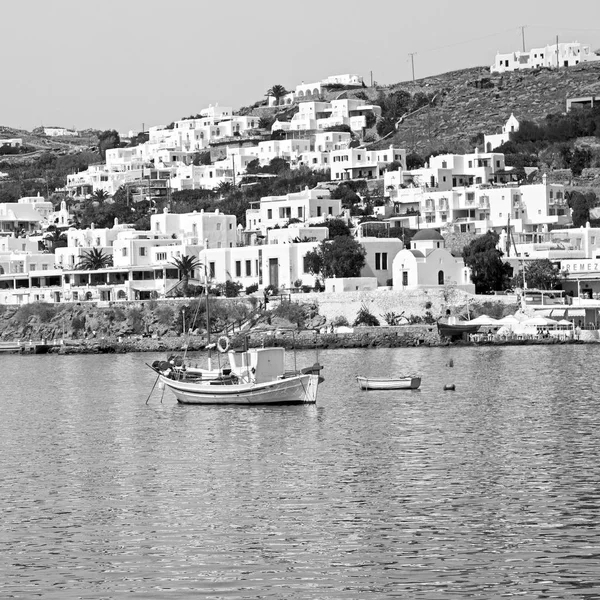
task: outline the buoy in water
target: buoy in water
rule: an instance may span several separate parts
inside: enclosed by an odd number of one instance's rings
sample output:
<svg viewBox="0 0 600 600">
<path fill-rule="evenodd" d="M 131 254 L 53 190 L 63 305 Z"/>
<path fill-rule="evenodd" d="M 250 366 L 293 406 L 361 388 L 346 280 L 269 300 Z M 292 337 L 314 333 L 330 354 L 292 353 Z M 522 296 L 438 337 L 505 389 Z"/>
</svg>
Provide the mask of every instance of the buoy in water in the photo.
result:
<svg viewBox="0 0 600 600">
<path fill-rule="evenodd" d="M 443 389 L 445 390 L 443 391 L 455 391 L 455 384 L 445 384 Z"/>
<path fill-rule="evenodd" d="M 447 364 L 448 367 L 453 367 L 454 365 L 453 359 L 452 358 L 450 359 L 449 360 Z"/>
</svg>

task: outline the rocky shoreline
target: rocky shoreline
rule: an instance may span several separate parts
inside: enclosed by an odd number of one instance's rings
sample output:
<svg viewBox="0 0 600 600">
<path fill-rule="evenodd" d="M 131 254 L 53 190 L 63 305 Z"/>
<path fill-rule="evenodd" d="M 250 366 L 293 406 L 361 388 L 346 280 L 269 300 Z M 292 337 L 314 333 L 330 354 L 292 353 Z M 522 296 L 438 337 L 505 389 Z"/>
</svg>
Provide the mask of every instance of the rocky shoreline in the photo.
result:
<svg viewBox="0 0 600 600">
<path fill-rule="evenodd" d="M 278 346 L 286 348 L 303 350 L 314 349 L 389 348 L 406 348 L 452 346 L 499 346 L 583 344 L 593 340 L 560 340 L 555 338 L 490 340 L 474 342 L 461 340 L 452 342 L 440 337 L 435 327 L 420 325 L 409 325 L 394 327 L 359 327 L 350 333 L 322 333 L 312 330 L 283 331 L 275 329 L 267 330 L 252 330 L 231 335 L 229 339 L 232 350 L 241 350 L 245 347 L 267 347 Z M 186 338 L 182 336 L 148 337 L 138 336 L 81 340 L 69 340 L 54 343 L 46 350 L 51 353 L 64 354 L 87 354 L 149 352 L 180 353 L 184 351 L 193 352 L 205 350 L 207 342 L 206 336 L 191 335 Z"/>
</svg>

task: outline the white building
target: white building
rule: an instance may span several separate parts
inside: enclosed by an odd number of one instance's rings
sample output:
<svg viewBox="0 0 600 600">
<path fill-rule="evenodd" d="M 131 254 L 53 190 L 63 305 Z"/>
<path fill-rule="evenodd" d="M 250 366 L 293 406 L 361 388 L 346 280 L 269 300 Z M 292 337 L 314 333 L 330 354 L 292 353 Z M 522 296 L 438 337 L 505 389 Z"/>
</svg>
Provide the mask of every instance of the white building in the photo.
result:
<svg viewBox="0 0 600 600">
<path fill-rule="evenodd" d="M 0 148 L 5 147 L 3 146 L 14 148 L 18 148 L 22 146 L 23 145 L 22 138 L 13 138 L 9 139 L 0 139 Z"/>
<path fill-rule="evenodd" d="M 364 84 L 362 76 L 354 74 L 342 74 L 329 76 L 321 81 L 310 83 L 302 83 L 296 86 L 295 90 L 285 95 L 279 101 L 279 105 L 288 105 L 296 101 L 301 102 L 318 98 L 331 85 L 334 89 L 340 86 L 349 87 L 362 87 Z M 269 95 L 268 102 L 268 106 L 276 106 L 276 102 L 275 97 Z"/>
<path fill-rule="evenodd" d="M 381 108 L 377 105 L 365 104 L 364 100 L 354 99 L 338 99 L 330 102 L 320 101 L 303 102 L 299 104 L 299 112 L 295 114 L 289 122 L 281 122 L 277 121 L 273 124 L 272 131 L 282 130 L 289 131 L 326 130 L 326 128 L 334 126 L 347 125 L 354 131 L 360 133 L 367 127 L 367 117 L 377 119 L 381 114 Z"/>
<path fill-rule="evenodd" d="M 500 73 L 541 67 L 552 68 L 557 68 L 574 66 L 580 63 L 596 61 L 600 59 L 591 49 L 590 45 L 577 42 L 569 42 L 549 45 L 539 48 L 534 48 L 526 52 L 517 51 L 505 54 L 497 53 L 494 63 L 490 68 L 491 73 Z"/>
<path fill-rule="evenodd" d="M 364 148 L 348 148 L 344 150 L 336 150 L 331 152 L 331 180 L 366 179 L 377 179 L 383 176 L 389 165 L 394 162 L 400 163 L 402 171 L 406 169 L 406 151 L 390 145 L 388 148 L 380 150 L 368 150 Z"/>
<path fill-rule="evenodd" d="M 396 254 L 393 263 L 393 290 L 399 290 L 425 288 L 438 289 L 450 284 L 470 293 L 475 293 L 475 287 L 471 280 L 470 269 L 464 265 L 463 259 L 452 255 L 445 247 L 444 239 L 437 231 L 424 229 L 418 232 L 411 241 L 411 248 L 402 250 Z"/>
<path fill-rule="evenodd" d="M 281 196 L 262 197 L 259 208 L 254 208 L 246 210 L 246 231 L 261 232 L 264 236 L 269 229 L 288 225 L 290 220 L 297 220 L 302 223 L 317 223 L 329 218 L 335 218 L 342 214 L 341 200 L 331 198 L 329 190 L 320 188 L 306 189 L 302 191 Z"/>
<path fill-rule="evenodd" d="M 72 137 L 80 135 L 76 130 L 70 130 L 66 128 L 58 127 L 43 127 L 44 135 L 51 137 L 69 136 Z"/>
<path fill-rule="evenodd" d="M 502 132 L 499 134 L 484 135 L 484 146 L 485 152 L 491 152 L 503 144 L 511 140 L 511 135 L 519 130 L 519 122 L 512 112 L 510 117 L 502 128 Z"/>
</svg>

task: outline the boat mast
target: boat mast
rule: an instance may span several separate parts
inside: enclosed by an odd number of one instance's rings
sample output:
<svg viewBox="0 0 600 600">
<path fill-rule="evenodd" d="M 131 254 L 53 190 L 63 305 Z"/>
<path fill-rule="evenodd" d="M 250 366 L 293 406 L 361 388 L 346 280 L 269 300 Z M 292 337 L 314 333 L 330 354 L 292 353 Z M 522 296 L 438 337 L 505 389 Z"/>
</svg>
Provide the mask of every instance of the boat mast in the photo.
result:
<svg viewBox="0 0 600 600">
<path fill-rule="evenodd" d="M 208 369 L 212 370 L 211 344 L 210 339 L 210 307 L 208 289 L 208 276 L 206 255 L 206 251 L 208 244 L 208 239 L 205 239 L 204 250 L 205 250 L 204 255 L 205 258 L 204 263 L 204 287 L 205 303 L 206 313 L 207 335 L 208 359 Z"/>
</svg>

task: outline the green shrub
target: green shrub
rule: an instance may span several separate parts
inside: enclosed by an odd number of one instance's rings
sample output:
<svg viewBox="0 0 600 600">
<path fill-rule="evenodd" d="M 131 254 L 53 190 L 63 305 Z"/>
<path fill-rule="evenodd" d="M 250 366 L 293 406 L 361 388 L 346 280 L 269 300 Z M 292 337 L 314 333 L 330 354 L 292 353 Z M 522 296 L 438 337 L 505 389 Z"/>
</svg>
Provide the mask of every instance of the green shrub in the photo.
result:
<svg viewBox="0 0 600 600">
<path fill-rule="evenodd" d="M 334 327 L 347 326 L 347 327 L 350 325 L 348 319 L 344 316 L 342 315 L 338 315 L 332 319 L 331 323 Z"/>
<path fill-rule="evenodd" d="M 294 302 L 281 302 L 273 311 L 273 315 L 289 321 L 299 327 L 303 326 L 305 318 L 305 310 L 302 305 Z"/>
<path fill-rule="evenodd" d="M 274 284 L 271 284 L 266 287 L 265 287 L 264 291 L 269 295 L 275 296 L 279 295 L 279 291 L 280 291 L 278 287 L 273 285 Z"/>
<path fill-rule="evenodd" d="M 258 292 L 258 284 L 254 283 L 256 284 L 252 284 L 246 287 L 245 292 L 248 295 L 255 293 L 257 290 Z"/>
<path fill-rule="evenodd" d="M 399 314 L 392 311 L 383 314 L 381 317 L 386 321 L 389 326 L 397 326 L 401 324 L 403 320 L 408 322 L 408 318 L 404 314 L 404 310 Z"/>
<path fill-rule="evenodd" d="M 355 326 L 363 325 L 366 326 L 379 326 L 380 324 L 378 319 L 370 312 L 365 304 L 363 304 L 357 314 L 357 316 L 353 324 Z"/>
<path fill-rule="evenodd" d="M 144 328 L 143 314 L 141 309 L 133 307 L 129 309 L 127 315 L 127 320 L 129 325 L 135 334 L 139 334 L 143 332 Z"/>
<path fill-rule="evenodd" d="M 157 307 L 155 311 L 156 318 L 158 323 L 163 326 L 169 326 L 173 323 L 174 314 L 173 310 L 170 306 L 166 305 L 162 305 Z"/>
</svg>

